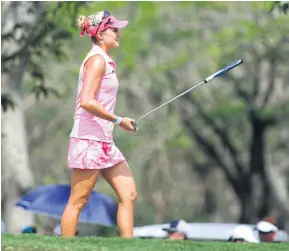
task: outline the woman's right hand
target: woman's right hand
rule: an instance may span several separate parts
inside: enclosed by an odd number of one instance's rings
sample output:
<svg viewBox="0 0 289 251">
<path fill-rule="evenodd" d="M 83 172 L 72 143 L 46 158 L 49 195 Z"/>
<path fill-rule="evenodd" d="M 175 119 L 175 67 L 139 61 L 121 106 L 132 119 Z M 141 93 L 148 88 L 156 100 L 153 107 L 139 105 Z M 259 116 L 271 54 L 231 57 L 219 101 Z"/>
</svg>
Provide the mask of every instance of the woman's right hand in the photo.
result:
<svg viewBox="0 0 289 251">
<path fill-rule="evenodd" d="M 130 118 L 124 117 L 126 118 L 122 118 L 121 123 L 119 125 L 121 128 L 127 131 L 136 131 L 136 129 L 133 125 L 133 124 L 131 123 L 136 121 Z"/>
</svg>

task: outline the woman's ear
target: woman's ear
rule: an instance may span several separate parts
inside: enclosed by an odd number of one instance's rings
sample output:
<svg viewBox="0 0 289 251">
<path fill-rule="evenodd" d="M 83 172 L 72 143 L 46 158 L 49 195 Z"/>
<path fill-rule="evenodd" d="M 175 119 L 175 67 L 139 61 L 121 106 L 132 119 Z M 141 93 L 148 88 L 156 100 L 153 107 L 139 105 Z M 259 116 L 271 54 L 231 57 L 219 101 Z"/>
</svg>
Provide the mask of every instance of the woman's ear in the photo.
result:
<svg viewBox="0 0 289 251">
<path fill-rule="evenodd" d="M 98 41 L 102 41 L 103 40 L 103 36 L 102 32 L 98 32 L 96 35 L 96 37 Z"/>
</svg>

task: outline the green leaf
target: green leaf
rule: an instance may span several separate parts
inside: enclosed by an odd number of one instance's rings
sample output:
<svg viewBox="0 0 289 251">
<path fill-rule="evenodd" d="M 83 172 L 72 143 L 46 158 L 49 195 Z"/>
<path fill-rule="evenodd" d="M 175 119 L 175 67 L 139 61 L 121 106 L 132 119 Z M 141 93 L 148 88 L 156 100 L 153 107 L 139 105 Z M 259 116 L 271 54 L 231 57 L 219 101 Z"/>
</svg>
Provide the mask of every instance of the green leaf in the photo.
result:
<svg viewBox="0 0 289 251">
<path fill-rule="evenodd" d="M 3 111 L 6 112 L 10 107 L 13 110 L 15 106 L 14 102 L 10 94 L 8 94 L 2 93 L 1 96 L 1 106 Z"/>
</svg>

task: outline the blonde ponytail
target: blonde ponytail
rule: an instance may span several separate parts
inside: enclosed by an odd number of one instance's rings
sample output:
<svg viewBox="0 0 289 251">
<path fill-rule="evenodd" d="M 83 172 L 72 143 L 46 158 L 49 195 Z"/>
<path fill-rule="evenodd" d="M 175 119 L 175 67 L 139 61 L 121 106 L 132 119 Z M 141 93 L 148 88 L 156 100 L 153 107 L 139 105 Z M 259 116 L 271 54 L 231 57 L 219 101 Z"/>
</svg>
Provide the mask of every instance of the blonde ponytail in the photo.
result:
<svg viewBox="0 0 289 251">
<path fill-rule="evenodd" d="M 86 17 L 82 15 L 83 16 L 81 16 L 77 19 L 77 23 L 76 24 L 79 29 L 82 30 L 84 29 L 84 25 Z"/>
</svg>

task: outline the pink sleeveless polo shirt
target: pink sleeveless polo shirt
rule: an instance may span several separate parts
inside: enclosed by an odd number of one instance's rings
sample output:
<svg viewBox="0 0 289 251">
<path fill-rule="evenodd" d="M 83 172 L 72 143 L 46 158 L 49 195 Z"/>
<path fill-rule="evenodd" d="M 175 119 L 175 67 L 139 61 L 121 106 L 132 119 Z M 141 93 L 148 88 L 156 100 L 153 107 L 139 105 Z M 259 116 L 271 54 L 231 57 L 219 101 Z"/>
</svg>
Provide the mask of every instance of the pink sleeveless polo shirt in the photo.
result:
<svg viewBox="0 0 289 251">
<path fill-rule="evenodd" d="M 74 117 L 74 124 L 71 132 L 70 137 L 83 139 L 87 139 L 105 142 L 113 142 L 113 131 L 114 125 L 112 122 L 105 120 L 93 115 L 84 109 L 80 107 L 80 95 L 83 85 L 85 75 L 84 70 L 84 66 L 88 59 L 97 54 L 103 55 L 106 63 L 106 70 L 99 84 L 99 87 L 95 97 L 95 100 L 107 110 L 111 113 L 114 113 L 115 104 L 119 85 L 115 70 L 116 66 L 113 60 L 97 45 L 93 45 L 93 47 L 84 60 L 80 68 L 79 74 L 78 87 Z"/>
</svg>

